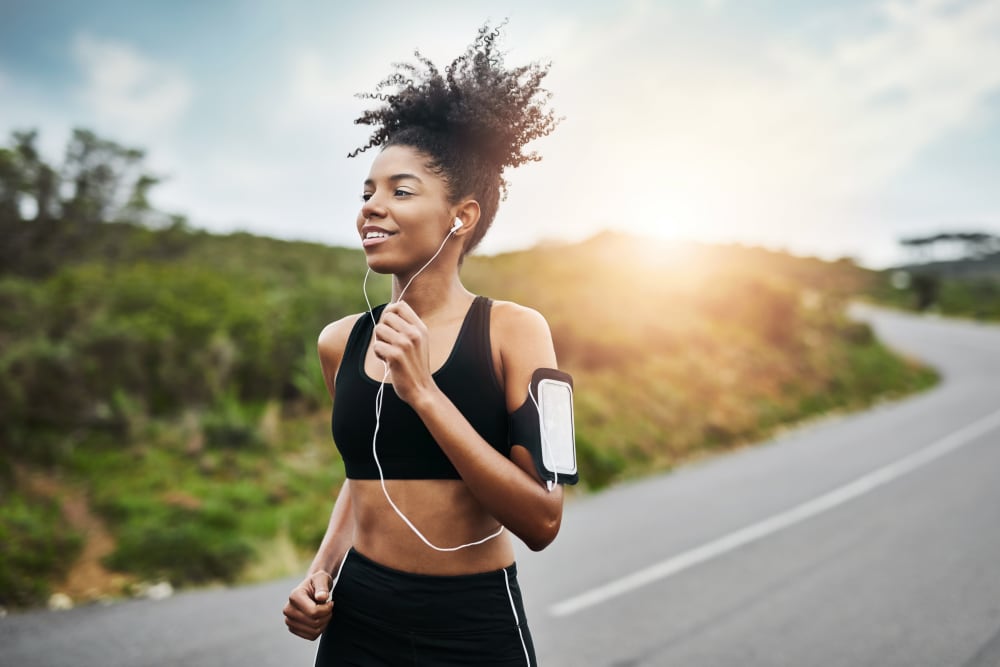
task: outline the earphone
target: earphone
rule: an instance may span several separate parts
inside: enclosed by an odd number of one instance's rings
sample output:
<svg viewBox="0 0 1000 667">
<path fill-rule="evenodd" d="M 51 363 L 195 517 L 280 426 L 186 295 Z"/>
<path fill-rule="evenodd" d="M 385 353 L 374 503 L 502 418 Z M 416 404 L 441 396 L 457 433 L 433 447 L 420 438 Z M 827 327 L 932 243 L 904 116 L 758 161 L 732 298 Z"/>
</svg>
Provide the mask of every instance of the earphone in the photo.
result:
<svg viewBox="0 0 1000 667">
<path fill-rule="evenodd" d="M 497 530 L 482 539 L 452 547 L 441 547 L 431 543 L 403 512 L 398 507 L 392 499 L 387 489 L 383 470 L 378 457 L 376 445 L 377 437 L 380 425 L 380 418 L 385 387 L 390 371 L 388 363 L 383 360 L 385 372 L 376 395 L 375 409 L 376 421 L 372 441 L 372 454 L 379 473 L 379 477 L 383 493 L 391 507 L 395 512 L 421 541 L 429 547 L 440 552 L 452 552 L 482 544 L 502 534 L 505 528 L 501 524 Z M 451 236 L 463 226 L 461 219 L 456 217 L 452 226 L 438 249 L 430 259 L 412 276 L 398 296 L 396 302 L 402 301 L 403 296 L 414 279 L 434 261 L 444 248 Z M 363 284 L 363 290 L 373 328 L 377 325 L 366 289 L 367 280 L 371 270 L 370 266 L 366 272 Z"/>
</svg>

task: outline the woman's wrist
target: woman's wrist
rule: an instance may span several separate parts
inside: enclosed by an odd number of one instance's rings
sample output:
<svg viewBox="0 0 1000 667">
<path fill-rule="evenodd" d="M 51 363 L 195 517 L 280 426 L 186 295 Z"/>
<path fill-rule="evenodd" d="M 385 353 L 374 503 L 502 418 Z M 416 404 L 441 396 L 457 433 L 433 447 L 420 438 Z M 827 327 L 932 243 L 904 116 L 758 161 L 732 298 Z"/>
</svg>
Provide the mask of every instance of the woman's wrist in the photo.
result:
<svg viewBox="0 0 1000 667">
<path fill-rule="evenodd" d="M 440 407 L 442 399 L 448 401 L 447 397 L 443 393 L 436 384 L 432 385 L 419 392 L 414 398 L 410 406 L 422 418 L 430 414 Z"/>
</svg>

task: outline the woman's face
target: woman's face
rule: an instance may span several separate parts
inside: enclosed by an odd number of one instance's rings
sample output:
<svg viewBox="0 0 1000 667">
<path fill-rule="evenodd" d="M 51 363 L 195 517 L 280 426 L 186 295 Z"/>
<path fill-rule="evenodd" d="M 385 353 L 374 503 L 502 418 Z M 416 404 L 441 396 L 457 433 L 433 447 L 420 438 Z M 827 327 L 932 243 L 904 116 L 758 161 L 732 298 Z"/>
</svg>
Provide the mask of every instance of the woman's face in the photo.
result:
<svg viewBox="0 0 1000 667">
<path fill-rule="evenodd" d="M 374 159 L 363 189 L 363 203 L 357 219 L 357 226 L 370 267 L 378 273 L 403 273 L 428 260 L 440 246 L 446 237 L 452 223 L 451 209 L 445 181 L 426 167 L 427 157 L 411 147 L 394 145 L 386 148 Z"/>
</svg>

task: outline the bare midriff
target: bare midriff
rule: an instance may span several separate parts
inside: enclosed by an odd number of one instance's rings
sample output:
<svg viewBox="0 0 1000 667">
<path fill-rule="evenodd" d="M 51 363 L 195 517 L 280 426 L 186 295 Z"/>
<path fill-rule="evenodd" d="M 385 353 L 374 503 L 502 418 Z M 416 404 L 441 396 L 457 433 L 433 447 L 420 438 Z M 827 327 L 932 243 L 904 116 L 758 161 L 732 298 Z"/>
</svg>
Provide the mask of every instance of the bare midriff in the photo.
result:
<svg viewBox="0 0 1000 667">
<path fill-rule="evenodd" d="M 387 567 L 415 573 L 435 575 L 461 575 L 497 570 L 510 565 L 514 560 L 512 545 L 506 532 L 482 544 L 448 552 L 439 552 L 426 545 L 396 513 L 386 499 L 379 480 L 353 480 L 349 481 L 355 521 L 354 547 L 365 556 Z M 477 541 L 497 531 L 499 527 L 497 520 L 487 513 L 462 480 L 386 480 L 385 484 L 394 503 L 430 542 L 439 547 L 451 547 Z"/>
</svg>

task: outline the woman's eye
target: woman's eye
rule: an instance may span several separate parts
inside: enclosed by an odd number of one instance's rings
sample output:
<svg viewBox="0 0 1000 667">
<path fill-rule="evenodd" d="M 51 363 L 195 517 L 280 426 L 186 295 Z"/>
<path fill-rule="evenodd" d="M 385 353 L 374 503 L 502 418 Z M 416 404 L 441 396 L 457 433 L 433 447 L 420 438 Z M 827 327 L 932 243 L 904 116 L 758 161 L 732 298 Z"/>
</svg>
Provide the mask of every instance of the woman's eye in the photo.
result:
<svg viewBox="0 0 1000 667">
<path fill-rule="evenodd" d="M 393 196 L 398 197 L 405 197 L 412 196 L 415 194 L 410 191 L 402 189 L 396 189 L 393 194 Z M 361 200 L 365 202 L 369 201 L 373 196 L 374 193 L 366 192 L 361 195 Z"/>
</svg>

